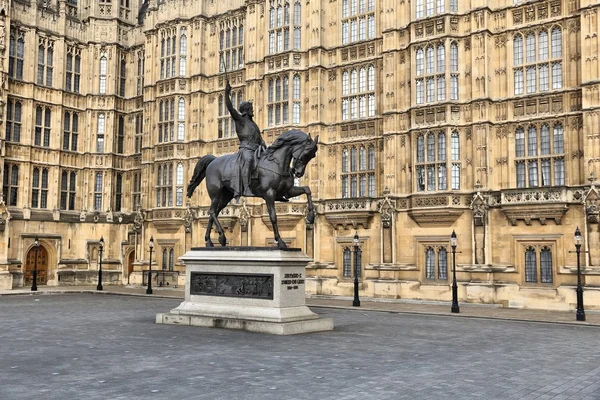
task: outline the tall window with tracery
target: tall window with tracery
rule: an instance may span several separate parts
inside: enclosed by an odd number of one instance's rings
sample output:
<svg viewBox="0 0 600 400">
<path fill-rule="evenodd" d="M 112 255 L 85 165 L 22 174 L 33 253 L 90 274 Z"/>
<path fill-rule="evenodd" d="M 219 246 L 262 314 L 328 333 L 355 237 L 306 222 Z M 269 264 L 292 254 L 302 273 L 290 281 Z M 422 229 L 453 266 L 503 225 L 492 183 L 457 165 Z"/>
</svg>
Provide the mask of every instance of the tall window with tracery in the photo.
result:
<svg viewBox="0 0 600 400">
<path fill-rule="evenodd" d="M 138 113 L 135 117 L 135 147 L 134 152 L 137 154 L 141 153 L 142 149 L 143 137 L 143 113 Z"/>
<path fill-rule="evenodd" d="M 123 115 L 119 115 L 118 121 L 117 134 L 117 146 L 116 153 L 118 154 L 122 154 L 124 153 L 125 131 L 125 118 Z"/>
<path fill-rule="evenodd" d="M 416 74 L 418 78 L 416 80 L 416 103 L 421 104 L 442 101 L 446 101 L 446 51 L 444 43 L 439 43 L 435 45 L 429 45 L 423 48 L 421 47 L 417 48 L 415 57 L 416 63 Z M 452 42 L 451 47 L 451 65 L 457 64 L 457 54 L 452 49 L 457 49 L 456 44 Z M 457 68 L 456 71 L 452 70 L 452 72 L 458 72 Z"/>
<path fill-rule="evenodd" d="M 133 197 L 133 210 L 137 210 L 141 205 L 141 172 L 134 172 L 133 175 L 133 189 L 132 193 Z"/>
<path fill-rule="evenodd" d="M 115 200 L 114 211 L 116 212 L 120 212 L 122 207 L 123 184 L 123 174 L 121 173 L 117 173 L 116 175 L 115 190 Z"/>
<path fill-rule="evenodd" d="M 130 0 L 120 0 L 119 15 L 121 18 L 125 19 L 129 19 L 131 10 L 130 7 Z"/>
<path fill-rule="evenodd" d="M 448 146 L 446 133 L 443 130 L 438 132 L 418 133 L 416 139 L 417 146 L 416 157 L 416 177 L 417 191 L 429 191 L 448 190 L 448 174 L 450 170 L 450 186 L 452 190 L 460 190 L 460 148 L 459 135 L 457 131 L 453 131 L 450 136 L 450 157 L 448 157 Z"/>
<path fill-rule="evenodd" d="M 5 135 L 5 140 L 19 143 L 20 139 L 22 123 L 22 105 L 21 101 L 13 100 L 15 99 L 8 98 L 7 103 L 6 128 Z"/>
<path fill-rule="evenodd" d="M 61 185 L 60 210 L 75 210 L 76 190 L 76 173 L 73 171 L 62 170 L 61 175 Z"/>
<path fill-rule="evenodd" d="M 234 122 L 230 115 L 225 102 L 225 98 L 223 94 L 220 94 L 218 98 L 218 138 L 236 137 L 236 135 Z M 239 89 L 241 90 L 232 91 L 231 96 L 231 101 L 233 106 L 237 109 L 239 109 L 239 105 L 241 104 L 243 96 L 243 90 Z"/>
<path fill-rule="evenodd" d="M 94 210 L 97 211 L 102 211 L 102 206 L 103 184 L 103 173 L 98 171 L 95 175 L 94 192 Z"/>
<path fill-rule="evenodd" d="M 106 121 L 105 114 L 103 113 L 99 113 L 101 114 L 98 114 L 97 126 L 96 145 L 96 152 L 99 153 L 103 153 L 104 151 L 105 137 L 105 129 Z"/>
<path fill-rule="evenodd" d="M 37 81 L 37 85 L 43 85 L 51 87 L 53 80 L 53 69 L 54 41 L 50 40 L 46 38 L 39 38 L 38 45 L 38 58 Z"/>
<path fill-rule="evenodd" d="M 10 33 L 9 52 L 9 77 L 14 79 L 23 80 L 24 53 L 24 47 L 25 43 L 24 39 L 25 35 L 25 32 L 15 27 L 11 27 Z"/>
<path fill-rule="evenodd" d="M 99 93 L 102 94 L 106 94 L 107 88 L 107 77 L 108 65 L 108 61 L 106 53 L 102 53 L 100 58 L 99 81 Z"/>
<path fill-rule="evenodd" d="M 173 207 L 173 163 L 167 163 L 158 165 L 157 174 L 157 182 L 156 191 L 157 195 L 156 200 L 157 200 L 156 205 L 158 207 Z"/>
<path fill-rule="evenodd" d="M 47 208 L 48 188 L 49 172 L 47 168 L 34 167 L 32 173 L 32 197 L 31 208 Z"/>
<path fill-rule="evenodd" d="M 450 100 L 459 100 L 459 56 L 458 45 L 455 41 L 450 44 Z"/>
<path fill-rule="evenodd" d="M 561 186 L 565 184 L 565 165 L 564 132 L 562 124 L 557 122 L 552 125 L 544 122 L 540 125 L 531 125 L 526 128 L 520 126 L 515 132 L 515 154 L 516 184 L 517 188 L 548 186 Z"/>
<path fill-rule="evenodd" d="M 293 18 L 290 19 L 291 9 L 289 0 L 271 0 L 269 12 L 269 34 L 268 53 L 271 54 L 289 50 L 290 48 L 290 32 L 293 32 L 293 41 L 291 45 L 294 50 L 300 49 L 301 45 L 301 36 L 302 6 L 299 0 L 294 1 L 293 10 Z"/>
<path fill-rule="evenodd" d="M 178 107 L 177 130 L 177 140 L 180 141 L 184 141 L 185 139 L 185 118 L 186 120 L 185 111 L 185 100 L 182 96 L 178 101 Z"/>
<path fill-rule="evenodd" d="M 342 71 L 342 120 L 360 119 L 375 116 L 376 105 L 375 96 L 375 68 L 373 64 L 359 66 Z"/>
<path fill-rule="evenodd" d="M 161 31 L 160 54 L 160 79 L 167 79 L 176 76 L 176 30 L 171 29 Z"/>
<path fill-rule="evenodd" d="M 360 248 L 357 253 L 359 254 L 355 255 L 353 250 L 349 247 L 343 247 L 343 263 L 342 272 L 344 278 L 350 278 L 354 277 L 355 267 L 356 269 L 356 274 L 359 279 L 362 275 L 362 252 Z M 354 265 L 356 262 L 356 266 Z"/>
<path fill-rule="evenodd" d="M 516 34 L 513 40 L 513 65 L 514 95 L 530 94 L 552 90 L 562 89 L 563 85 L 562 60 L 563 54 L 562 45 L 562 29 L 558 27 L 553 27 L 548 30 L 534 31 Z"/>
<path fill-rule="evenodd" d="M 289 91 L 290 84 L 288 75 L 284 75 L 268 79 L 268 126 L 287 124 L 289 123 Z"/>
<path fill-rule="evenodd" d="M 176 175 L 176 206 L 183 206 L 184 183 L 184 170 L 182 162 L 177 164 Z"/>
<path fill-rule="evenodd" d="M 15 164 L 4 163 L 3 190 L 3 200 L 7 206 L 17 206 L 18 195 L 19 185 L 19 166 Z"/>
<path fill-rule="evenodd" d="M 138 52 L 137 67 L 137 96 L 139 96 L 143 95 L 144 79 L 144 70 L 145 62 L 144 58 L 145 56 L 143 51 Z"/>
<path fill-rule="evenodd" d="M 127 76 L 126 75 L 127 70 L 126 65 L 127 65 L 126 56 L 124 53 L 121 57 L 120 63 L 119 74 L 119 96 L 124 97 L 125 97 L 126 89 Z"/>
<path fill-rule="evenodd" d="M 81 67 L 81 50 L 74 46 L 68 46 L 67 49 L 66 63 L 65 86 L 65 90 L 71 92 L 80 93 Z"/>
<path fill-rule="evenodd" d="M 525 282 L 530 283 L 553 283 L 553 269 L 552 250 L 551 246 L 541 245 L 532 245 L 525 248 Z"/>
<path fill-rule="evenodd" d="M 174 262 L 175 260 L 174 251 L 173 247 L 163 247 L 162 250 L 162 270 L 169 271 L 174 271 Z"/>
<path fill-rule="evenodd" d="M 350 43 L 375 38 L 375 0 L 342 0 L 342 18 L 341 22 L 342 32 L 342 44 Z"/>
<path fill-rule="evenodd" d="M 181 27 L 180 30 L 179 56 L 179 76 L 184 77 L 187 73 L 187 27 Z"/>
<path fill-rule="evenodd" d="M 342 198 L 363 197 L 376 197 L 376 181 L 375 144 L 347 147 L 342 148 L 341 184 Z"/>
<path fill-rule="evenodd" d="M 458 12 L 458 0 L 416 0 L 415 15 L 417 19 L 431 16 L 445 14 L 443 13 L 447 12 L 446 6 L 446 2 L 449 1 L 449 6 L 448 10 L 453 13 Z"/>
<path fill-rule="evenodd" d="M 49 107 L 43 107 L 39 105 L 36 108 L 36 112 L 34 140 L 34 145 L 39 146 L 50 147 L 51 111 Z"/>
<path fill-rule="evenodd" d="M 220 58 L 219 67 L 220 72 L 236 70 L 244 67 L 244 52 L 243 48 L 244 42 L 244 27 L 242 21 L 228 21 L 230 20 L 221 23 L 221 27 L 219 39 Z"/>
<path fill-rule="evenodd" d="M 174 97 L 169 99 L 163 99 L 159 101 L 159 122 L 158 127 L 159 131 L 158 135 L 158 141 L 159 143 L 163 142 L 174 141 L 175 119 L 175 101 Z"/>
<path fill-rule="evenodd" d="M 448 253 L 446 247 L 442 246 L 427 246 L 425 250 L 425 279 L 429 281 L 447 281 L 448 277 Z"/>
<path fill-rule="evenodd" d="M 63 150 L 72 151 L 77 151 L 78 142 L 79 126 L 79 114 L 75 112 L 71 111 L 65 111 L 64 115 L 63 128 Z"/>
</svg>

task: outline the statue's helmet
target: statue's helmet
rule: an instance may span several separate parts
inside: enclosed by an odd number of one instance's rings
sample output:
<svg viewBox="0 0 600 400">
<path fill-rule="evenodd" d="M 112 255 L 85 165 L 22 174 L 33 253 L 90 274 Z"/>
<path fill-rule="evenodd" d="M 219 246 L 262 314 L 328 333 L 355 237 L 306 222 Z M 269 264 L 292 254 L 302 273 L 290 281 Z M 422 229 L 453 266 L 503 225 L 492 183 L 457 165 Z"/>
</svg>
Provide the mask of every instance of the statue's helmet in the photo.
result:
<svg viewBox="0 0 600 400">
<path fill-rule="evenodd" d="M 251 102 L 246 101 L 242 101 L 239 106 L 239 112 L 242 114 L 248 114 L 253 108 L 253 106 Z"/>
</svg>

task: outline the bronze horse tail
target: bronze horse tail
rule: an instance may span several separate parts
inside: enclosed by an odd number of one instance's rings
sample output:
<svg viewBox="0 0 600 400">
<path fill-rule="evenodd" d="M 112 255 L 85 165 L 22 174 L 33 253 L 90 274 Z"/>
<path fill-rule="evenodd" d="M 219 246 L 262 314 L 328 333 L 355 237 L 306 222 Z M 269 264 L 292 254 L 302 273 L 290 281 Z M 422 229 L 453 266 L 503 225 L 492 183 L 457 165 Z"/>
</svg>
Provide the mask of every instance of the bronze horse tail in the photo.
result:
<svg viewBox="0 0 600 400">
<path fill-rule="evenodd" d="M 206 155 L 198 161 L 194 170 L 194 173 L 188 185 L 187 190 L 187 197 L 191 198 L 192 195 L 197 186 L 204 180 L 206 174 L 206 170 L 209 164 L 217 158 L 213 155 Z"/>
</svg>

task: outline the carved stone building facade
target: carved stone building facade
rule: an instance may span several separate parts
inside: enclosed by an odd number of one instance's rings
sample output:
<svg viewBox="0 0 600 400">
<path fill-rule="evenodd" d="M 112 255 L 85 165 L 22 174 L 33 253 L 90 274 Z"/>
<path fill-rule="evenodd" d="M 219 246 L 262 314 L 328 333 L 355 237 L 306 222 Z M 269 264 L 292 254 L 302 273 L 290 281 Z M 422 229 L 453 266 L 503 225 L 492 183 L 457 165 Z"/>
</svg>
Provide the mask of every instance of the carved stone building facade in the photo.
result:
<svg viewBox="0 0 600 400">
<path fill-rule="evenodd" d="M 359 233 L 361 249 L 361 295 L 377 297 L 449 301 L 452 254 L 448 242 L 453 229 L 458 234 L 457 272 L 460 300 L 547 309 L 572 309 L 575 302 L 576 260 L 572 238 L 577 226 L 584 234 L 582 261 L 586 307 L 600 309 L 599 193 L 594 179 L 600 172 L 598 3 L 588 0 L 464 0 L 220 0 L 0 0 L 0 69 L 2 197 L 0 208 L 0 289 L 28 286 L 36 261 L 42 285 L 68 285 L 94 282 L 98 267 L 98 242 L 104 236 L 103 268 L 108 282 L 142 284 L 149 262 L 148 240 L 154 237 L 153 270 L 165 270 L 165 283 L 182 284 L 184 267 L 177 259 L 193 246 L 203 245 L 209 199 L 202 184 L 189 203 L 183 193 L 198 158 L 206 154 L 220 155 L 237 151 L 237 139 L 222 99 L 226 77 L 232 82 L 234 103 L 252 99 L 267 144 L 292 126 L 320 136 L 319 152 L 299 184 L 310 186 L 319 212 L 314 225 L 305 224 L 305 201 L 301 198 L 277 205 L 282 236 L 292 246 L 303 248 L 316 261 L 308 268 L 307 290 L 313 294 L 350 295 L 352 291 L 353 234 Z M 272 245 L 270 225 L 263 203 L 251 199 L 229 205 L 220 217 L 232 245 Z M 32 246 L 36 236 L 41 244 L 37 251 Z"/>
</svg>

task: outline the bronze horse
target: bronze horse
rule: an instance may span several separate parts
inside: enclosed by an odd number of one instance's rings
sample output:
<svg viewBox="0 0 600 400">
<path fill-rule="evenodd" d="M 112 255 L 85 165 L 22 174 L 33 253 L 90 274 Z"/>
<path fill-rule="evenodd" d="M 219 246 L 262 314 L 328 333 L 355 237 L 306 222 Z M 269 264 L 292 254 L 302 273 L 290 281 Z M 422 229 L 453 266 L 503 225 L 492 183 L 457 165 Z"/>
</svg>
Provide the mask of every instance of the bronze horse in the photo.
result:
<svg viewBox="0 0 600 400">
<path fill-rule="evenodd" d="M 258 161 L 257 170 L 250 183 L 250 187 L 254 196 L 263 198 L 267 205 L 269 215 L 273 228 L 274 238 L 279 248 L 284 250 L 287 246 L 281 238 L 278 230 L 275 203 L 276 199 L 295 197 L 306 193 L 308 204 L 307 223 L 314 223 L 314 212 L 310 188 L 306 186 L 294 186 L 294 178 L 303 176 L 308 162 L 316 156 L 318 141 L 318 135 L 314 140 L 308 135 L 302 131 L 293 129 L 286 132 L 279 136 L 271 146 L 266 150 Z M 209 214 L 209 219 L 205 236 L 206 247 L 214 247 L 210 237 L 210 233 L 214 224 L 219 235 L 219 242 L 222 246 L 226 246 L 226 238 L 221 225 L 218 220 L 218 215 L 229 203 L 234 198 L 234 193 L 229 184 L 230 179 L 227 174 L 233 170 L 227 167 L 235 161 L 236 153 L 219 157 L 208 155 L 201 158 L 197 163 L 187 189 L 187 198 L 191 197 L 196 187 L 206 178 L 207 191 L 211 199 Z"/>
</svg>

